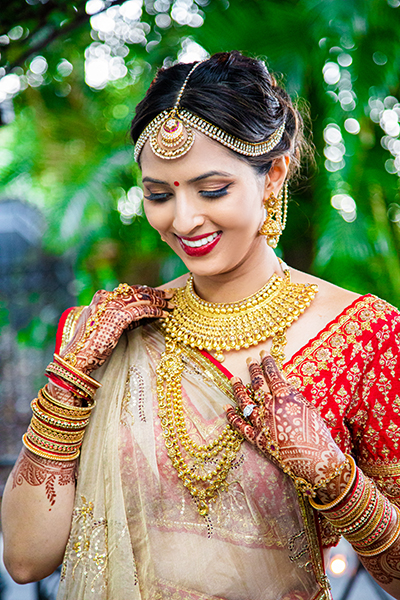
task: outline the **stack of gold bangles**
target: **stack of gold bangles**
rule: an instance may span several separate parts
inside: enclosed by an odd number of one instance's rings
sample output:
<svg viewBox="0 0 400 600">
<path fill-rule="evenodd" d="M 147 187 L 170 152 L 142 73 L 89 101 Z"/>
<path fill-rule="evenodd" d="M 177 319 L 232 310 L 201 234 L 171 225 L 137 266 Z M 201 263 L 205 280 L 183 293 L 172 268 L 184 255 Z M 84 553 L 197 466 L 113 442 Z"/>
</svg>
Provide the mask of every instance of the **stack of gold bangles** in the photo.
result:
<svg viewBox="0 0 400 600">
<path fill-rule="evenodd" d="M 58 354 L 54 354 L 54 361 L 48 365 L 45 372 L 46 376 L 56 384 L 71 392 L 75 396 L 82 399 L 86 399 L 88 398 L 92 400 L 96 391 L 101 385 L 94 379 L 80 371 L 60 357 Z"/>
<path fill-rule="evenodd" d="M 85 406 L 74 406 L 60 402 L 50 394 L 46 386 L 39 391 L 38 397 L 33 400 L 31 404 L 33 415 L 27 431 L 23 437 L 23 442 L 26 448 L 38 456 L 51 460 L 68 461 L 76 459 L 79 455 L 86 427 L 88 424 L 90 415 L 95 405 L 94 394 L 101 384 L 69 364 L 55 353 L 54 360 L 46 369 L 46 374 L 53 383 L 70 392 Z"/>
<path fill-rule="evenodd" d="M 350 479 L 342 493 L 332 502 L 328 504 L 320 504 L 309 497 L 310 504 L 317 510 L 323 513 L 326 519 L 334 526 L 338 533 L 344 536 L 352 545 L 356 552 L 362 556 L 374 556 L 383 552 L 392 546 L 399 537 L 400 533 L 400 510 L 389 502 L 385 496 L 379 492 L 374 483 L 357 468 L 354 460 L 351 456 L 347 456 L 351 469 Z"/>
</svg>

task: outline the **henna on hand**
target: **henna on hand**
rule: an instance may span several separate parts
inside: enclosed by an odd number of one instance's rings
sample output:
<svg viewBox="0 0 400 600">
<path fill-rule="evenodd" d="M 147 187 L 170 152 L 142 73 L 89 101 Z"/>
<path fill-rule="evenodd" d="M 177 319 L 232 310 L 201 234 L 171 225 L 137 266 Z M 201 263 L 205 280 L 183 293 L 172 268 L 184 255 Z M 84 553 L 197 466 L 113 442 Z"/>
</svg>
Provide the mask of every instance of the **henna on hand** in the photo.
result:
<svg viewBox="0 0 400 600">
<path fill-rule="evenodd" d="M 124 330 L 130 330 L 150 320 L 161 318 L 168 316 L 167 310 L 174 306 L 168 301 L 173 295 L 171 291 L 155 289 L 145 286 L 126 286 L 127 290 L 115 297 L 111 296 L 112 292 L 101 290 L 96 292 L 90 305 L 83 310 L 78 321 L 73 338 L 60 354 L 63 358 L 69 354 L 76 354 L 76 360 L 75 367 L 88 375 L 103 364 L 111 354 Z M 98 318 L 98 325 L 87 336 L 87 326 L 93 326 Z M 106 310 L 102 309 L 101 314 L 97 315 L 103 303 L 107 302 Z"/>
<path fill-rule="evenodd" d="M 369 557 L 359 556 L 360 561 L 368 571 L 376 580 L 380 584 L 388 585 L 394 581 L 392 580 L 400 580 L 400 540 L 397 540 L 389 549 L 374 557 Z"/>
<path fill-rule="evenodd" d="M 50 509 L 55 503 L 56 499 L 56 495 L 55 483 L 61 486 L 75 484 L 77 473 L 77 461 L 54 461 L 39 457 L 24 448 L 21 452 L 17 461 L 12 471 L 12 489 L 22 484 L 24 480 L 31 486 L 39 486 L 44 484 L 46 496 L 50 504 Z"/>
<path fill-rule="evenodd" d="M 244 437 L 264 454 L 270 457 L 276 450 L 279 454 L 280 467 L 289 469 L 295 477 L 302 478 L 313 486 L 318 485 L 330 476 L 346 459 L 334 441 L 328 428 L 317 410 L 296 389 L 289 385 L 280 372 L 271 356 L 267 355 L 262 358 L 261 366 L 254 361 L 250 361 L 249 368 L 251 380 L 251 389 L 247 390 L 239 378 L 233 378 L 232 383 L 235 399 L 241 414 L 232 407 L 227 408 L 227 419 Z M 338 496 L 349 475 L 344 467 L 342 474 L 327 487 L 318 490 L 322 495 L 327 494 L 329 500 Z M 244 415 L 248 415 L 247 420 Z"/>
</svg>

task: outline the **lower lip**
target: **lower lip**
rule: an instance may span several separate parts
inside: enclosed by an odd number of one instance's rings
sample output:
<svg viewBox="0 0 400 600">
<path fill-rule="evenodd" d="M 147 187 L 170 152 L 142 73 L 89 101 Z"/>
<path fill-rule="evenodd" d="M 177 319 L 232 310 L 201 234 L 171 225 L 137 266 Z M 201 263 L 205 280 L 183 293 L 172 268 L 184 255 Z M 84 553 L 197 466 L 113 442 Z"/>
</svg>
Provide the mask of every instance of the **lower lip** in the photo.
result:
<svg viewBox="0 0 400 600">
<path fill-rule="evenodd" d="M 182 248 L 188 256 L 192 256 L 197 257 L 206 255 L 212 251 L 219 241 L 221 239 L 222 233 L 219 233 L 215 239 L 208 243 L 202 246 L 198 247 L 190 247 L 185 244 L 184 243 L 181 238 L 178 237 L 178 240 Z"/>
</svg>

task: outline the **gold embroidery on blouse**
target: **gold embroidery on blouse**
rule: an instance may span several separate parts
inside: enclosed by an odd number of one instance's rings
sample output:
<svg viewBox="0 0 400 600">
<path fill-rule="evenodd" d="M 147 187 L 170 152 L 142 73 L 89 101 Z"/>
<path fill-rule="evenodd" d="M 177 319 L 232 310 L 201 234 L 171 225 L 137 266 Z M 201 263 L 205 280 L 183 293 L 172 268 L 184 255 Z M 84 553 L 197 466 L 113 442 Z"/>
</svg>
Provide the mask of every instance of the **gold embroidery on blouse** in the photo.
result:
<svg viewBox="0 0 400 600">
<path fill-rule="evenodd" d="M 82 307 L 77 307 L 72 309 L 69 313 L 67 317 L 63 328 L 62 337 L 61 343 L 59 351 L 61 352 L 66 346 L 72 338 L 74 333 L 77 322 L 85 306 L 80 306 Z"/>
<path fill-rule="evenodd" d="M 400 476 L 400 461 L 393 460 L 390 462 L 386 463 L 381 460 L 376 460 L 373 465 L 362 461 L 359 462 L 359 466 L 363 471 L 367 475 L 373 477 L 378 476 L 382 477 L 389 476 Z"/>
<path fill-rule="evenodd" d="M 360 381 L 361 371 L 358 365 L 347 366 L 343 354 L 352 345 L 352 359 L 359 355 L 364 361 L 375 352 L 371 340 L 363 343 L 358 338 L 366 331 L 373 331 L 371 324 L 379 320 L 386 321 L 376 335 L 379 342 L 383 343 L 390 335 L 387 312 L 392 306 L 374 296 L 362 297 L 354 303 L 299 353 L 292 358 L 284 367 L 288 381 L 300 391 L 304 391 L 309 384 L 311 395 L 310 400 L 316 405 L 329 426 L 333 428 L 339 424 L 335 414 L 327 405 L 328 393 L 337 405 L 342 419 L 350 408 L 349 404 L 357 405 L 360 400 L 367 403 L 372 385 L 377 385 L 382 395 L 379 403 L 375 403 L 376 418 L 384 418 L 385 408 L 389 401 L 388 393 L 391 389 L 391 382 L 381 373 L 378 382 L 373 368 L 364 375 L 362 398 L 351 398 L 349 403 L 349 391 L 343 385 L 333 393 L 327 386 L 323 378 L 316 383 L 312 382 L 315 373 L 322 375 L 324 371 L 335 371 L 335 376 L 345 375 L 351 386 Z M 381 439 L 381 433 L 369 425 L 367 431 L 358 431 L 359 439 L 362 435 L 374 453 Z M 354 448 L 350 433 L 345 424 L 343 430 L 334 434 L 335 442 L 348 453 Z M 323 545 L 330 545 L 338 542 L 339 538 L 325 520 L 320 518 Z M 367 425 L 368 414 L 360 408 L 347 425 Z M 393 480 L 386 486 L 382 474 L 380 481 L 382 491 L 388 495 L 388 486 L 392 496 L 396 494 L 400 497 L 400 489 Z M 390 370 L 395 369 L 396 359 L 390 350 L 382 355 L 381 359 Z M 393 425 L 387 433 L 392 439 L 394 446 L 400 442 L 400 435 Z M 390 450 L 384 445 L 380 452 L 384 456 L 389 456 Z M 364 457 L 366 450 L 362 447 L 361 456 L 370 461 L 370 456 Z M 400 398 L 397 396 L 397 409 L 400 414 Z"/>
</svg>

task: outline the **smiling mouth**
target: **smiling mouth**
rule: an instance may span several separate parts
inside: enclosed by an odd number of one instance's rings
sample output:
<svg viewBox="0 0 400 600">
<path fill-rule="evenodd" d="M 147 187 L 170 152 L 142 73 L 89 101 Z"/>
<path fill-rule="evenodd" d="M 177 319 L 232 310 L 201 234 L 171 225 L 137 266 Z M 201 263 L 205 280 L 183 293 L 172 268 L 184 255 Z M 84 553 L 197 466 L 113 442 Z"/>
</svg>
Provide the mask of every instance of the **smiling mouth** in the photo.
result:
<svg viewBox="0 0 400 600">
<path fill-rule="evenodd" d="M 222 231 L 218 231 L 213 233 L 206 236 L 196 236 L 192 238 L 184 238 L 177 236 L 177 238 L 181 247 L 188 256 L 195 257 L 199 257 L 204 256 L 210 253 L 218 243 L 222 235 Z"/>
<path fill-rule="evenodd" d="M 193 240 L 183 238 L 179 237 L 179 239 L 184 245 L 189 247 L 192 248 L 199 248 L 206 245 L 210 243 L 216 239 L 220 232 L 214 232 L 208 236 Z"/>
</svg>

